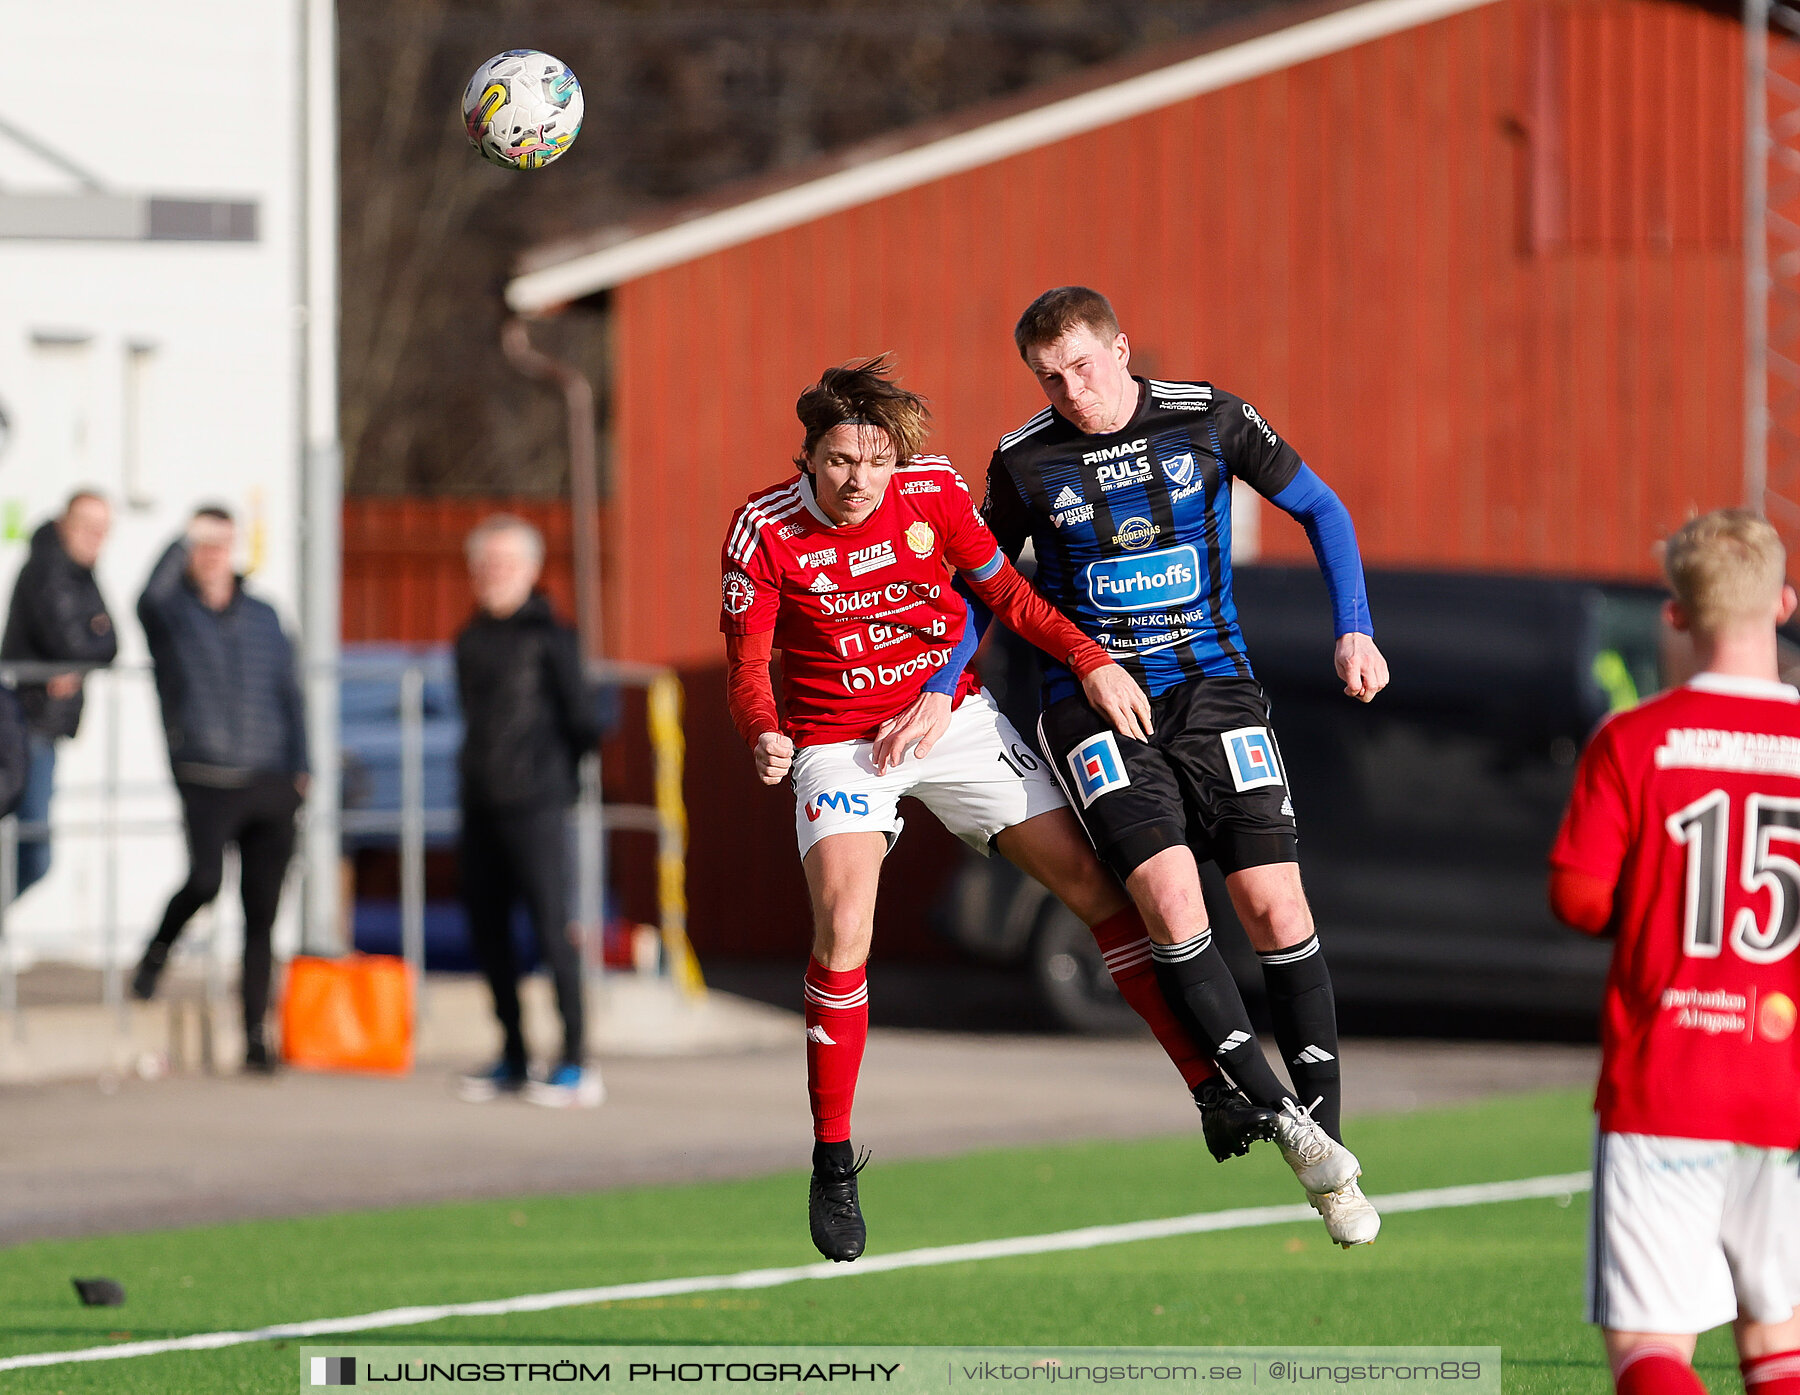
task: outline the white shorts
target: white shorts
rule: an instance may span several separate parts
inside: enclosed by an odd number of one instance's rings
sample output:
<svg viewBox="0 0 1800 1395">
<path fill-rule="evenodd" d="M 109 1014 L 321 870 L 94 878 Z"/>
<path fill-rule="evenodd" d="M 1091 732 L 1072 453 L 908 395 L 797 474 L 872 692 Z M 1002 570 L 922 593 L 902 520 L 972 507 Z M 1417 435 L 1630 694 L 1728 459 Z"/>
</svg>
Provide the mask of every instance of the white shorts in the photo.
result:
<svg viewBox="0 0 1800 1395">
<path fill-rule="evenodd" d="M 1587 1293 L 1589 1321 L 1613 1330 L 1681 1335 L 1701 1333 L 1744 1316 L 1763 1323 L 1783 1322 L 1800 1306 L 1800 1160 L 1794 1152 L 1675 1137 L 1601 1132 L 1597 1137 L 1590 1215 Z"/>
<path fill-rule="evenodd" d="M 846 832 L 883 832 L 891 848 L 904 825 L 896 809 L 901 796 L 915 796 L 953 833 L 985 856 L 994 835 L 1040 814 L 1066 806 L 1066 800 L 1038 757 L 983 689 L 965 699 L 952 715 L 948 729 L 923 760 L 913 753 L 885 775 L 876 775 L 872 761 L 873 741 L 844 742 L 800 748 L 790 773 L 796 796 L 795 823 L 801 858 L 823 837 Z"/>
</svg>

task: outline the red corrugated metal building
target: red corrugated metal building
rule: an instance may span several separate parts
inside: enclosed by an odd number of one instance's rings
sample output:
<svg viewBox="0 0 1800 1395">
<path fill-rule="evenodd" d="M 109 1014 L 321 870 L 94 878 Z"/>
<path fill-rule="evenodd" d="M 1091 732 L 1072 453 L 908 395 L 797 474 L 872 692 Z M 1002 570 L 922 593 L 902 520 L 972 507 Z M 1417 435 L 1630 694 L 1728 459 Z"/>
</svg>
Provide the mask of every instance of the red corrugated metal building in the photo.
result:
<svg viewBox="0 0 1800 1395">
<path fill-rule="evenodd" d="M 716 554 L 723 521 L 750 490 L 783 476 L 796 443 L 792 400 L 826 363 L 894 349 L 907 381 L 935 399 L 940 445 L 976 480 L 995 439 L 1043 404 L 1010 347 L 1011 322 L 1037 291 L 1062 282 L 1093 283 L 1115 299 L 1141 370 L 1211 379 L 1251 399 L 1347 500 L 1371 561 L 1644 574 L 1652 541 L 1689 509 L 1736 500 L 1741 453 L 1740 31 L 1733 19 L 1667 0 L 1380 0 L 1291 23 L 1294 9 L 1181 57 L 918 144 L 585 252 L 579 245 L 539 250 L 510 293 L 527 310 L 605 290 L 611 297 L 616 349 L 608 628 L 624 657 L 699 662 L 716 654 Z M 1305 541 L 1279 512 L 1265 509 L 1264 556 L 1304 556 Z"/>
<path fill-rule="evenodd" d="M 692 681 L 697 940 L 729 949 L 749 890 L 759 915 L 805 916 L 783 793 L 760 791 L 725 722 L 718 678 L 718 547 L 728 515 L 747 493 L 791 471 L 794 396 L 828 363 L 893 349 L 906 381 L 935 400 L 939 445 L 978 483 L 994 440 L 1043 405 L 1009 340 L 1017 312 L 1044 287 L 1077 281 L 1104 289 L 1117 305 L 1141 372 L 1214 381 L 1253 400 L 1352 508 L 1369 562 L 1636 575 L 1652 571 L 1651 543 L 1692 509 L 1734 502 L 1741 492 L 1741 31 L 1730 17 L 1670 0 L 1375 0 L 1354 6 L 1285 6 L 1230 32 L 899 140 L 639 226 L 532 252 L 507 290 L 514 309 L 537 314 L 602 296 L 614 320 L 610 489 L 604 556 L 607 631 L 618 657 L 681 664 Z M 1267 559 L 1307 556 L 1298 527 L 1262 506 L 1259 550 Z M 909 831 L 923 880 L 947 848 Z"/>
</svg>

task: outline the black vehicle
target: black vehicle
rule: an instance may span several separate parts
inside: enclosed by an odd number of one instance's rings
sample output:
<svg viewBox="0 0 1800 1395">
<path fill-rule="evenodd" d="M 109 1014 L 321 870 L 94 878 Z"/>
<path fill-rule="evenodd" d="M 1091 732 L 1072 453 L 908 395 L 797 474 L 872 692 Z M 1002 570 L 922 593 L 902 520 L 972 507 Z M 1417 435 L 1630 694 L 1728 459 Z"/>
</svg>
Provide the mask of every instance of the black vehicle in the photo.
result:
<svg viewBox="0 0 1800 1395">
<path fill-rule="evenodd" d="M 1352 1030 L 1476 1031 L 1504 1023 L 1512 1032 L 1591 1033 L 1610 945 L 1573 934 L 1553 921 L 1545 902 L 1545 859 L 1567 799 L 1578 751 L 1603 716 L 1663 687 L 1660 587 L 1490 574 L 1371 571 L 1367 579 L 1378 642 L 1392 669 L 1392 685 L 1368 706 L 1346 698 L 1332 668 L 1331 609 L 1315 568 L 1243 566 L 1235 569 L 1235 595 L 1253 666 L 1269 695 L 1301 832 L 1300 859 L 1309 898 L 1325 940 L 1343 1019 Z M 947 895 L 939 928 L 979 960 L 1026 967 L 1052 1016 L 1073 1030 L 1127 1031 L 1137 1020 L 1119 998 L 1088 931 L 1053 898 L 1002 861 L 970 858 Z M 1022 731 L 1034 730 L 1037 666 L 1027 645 L 1001 630 L 982 653 L 991 690 Z M 1248 1000 L 1260 998 L 1262 977 L 1215 868 L 1203 877 L 1218 941 Z"/>
</svg>

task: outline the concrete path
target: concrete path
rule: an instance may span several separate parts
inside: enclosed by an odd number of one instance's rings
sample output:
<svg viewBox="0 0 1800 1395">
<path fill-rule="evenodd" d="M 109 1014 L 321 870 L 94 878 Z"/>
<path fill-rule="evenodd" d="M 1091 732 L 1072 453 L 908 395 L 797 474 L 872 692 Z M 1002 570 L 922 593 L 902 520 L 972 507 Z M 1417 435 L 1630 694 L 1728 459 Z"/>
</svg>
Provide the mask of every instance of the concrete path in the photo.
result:
<svg viewBox="0 0 1800 1395">
<path fill-rule="evenodd" d="M 610 1100 L 598 1110 L 560 1112 L 511 1101 L 473 1107 L 453 1099 L 447 1066 L 431 1066 L 404 1080 L 285 1075 L 272 1079 L 192 1076 L 0 1086 L 0 1244 L 44 1236 L 103 1233 L 244 1218 L 753 1174 L 804 1166 L 810 1146 L 798 1026 L 785 1044 L 739 1054 L 671 1058 L 602 1056 Z M 873 1033 L 859 1093 L 857 1138 L 885 1158 L 943 1154 L 1008 1143 L 1192 1132 L 1199 1147 L 1195 1114 L 1177 1077 L 1151 1041 L 952 1034 L 889 1029 Z M 1364 1041 L 1346 1043 L 1347 1109 L 1354 1112 L 1408 1110 L 1492 1093 L 1588 1084 L 1598 1061 L 1592 1046 Z"/>
</svg>

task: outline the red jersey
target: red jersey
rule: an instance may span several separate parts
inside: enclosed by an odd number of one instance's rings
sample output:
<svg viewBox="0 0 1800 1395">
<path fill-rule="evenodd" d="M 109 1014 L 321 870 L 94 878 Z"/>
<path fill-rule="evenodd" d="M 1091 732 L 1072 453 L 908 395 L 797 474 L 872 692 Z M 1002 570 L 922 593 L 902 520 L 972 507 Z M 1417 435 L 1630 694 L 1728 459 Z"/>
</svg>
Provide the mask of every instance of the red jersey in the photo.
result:
<svg viewBox="0 0 1800 1395">
<path fill-rule="evenodd" d="M 1596 1105 L 1603 1130 L 1721 1140 L 1768 1148 L 1800 1148 L 1800 1034 L 1795 1031 L 1800 996 L 1800 691 L 1779 683 L 1704 673 L 1686 685 L 1611 718 L 1596 734 L 1579 763 L 1572 800 L 1550 858 L 1553 865 L 1615 884 L 1611 932 L 1617 935 L 1603 1006 L 1603 1062 Z"/>
<path fill-rule="evenodd" d="M 730 636 L 774 631 L 774 647 L 780 650 L 787 721 L 797 746 L 872 739 L 881 721 L 908 705 L 961 641 L 967 611 L 951 584 L 953 567 L 980 575 L 1000 557 L 998 544 L 980 518 L 963 479 L 943 456 L 918 456 L 896 470 L 882 501 L 870 518 L 855 526 L 834 526 L 818 508 L 805 475 L 757 493 L 733 516 L 725 544 L 721 631 Z M 953 700 L 958 703 L 977 683 L 965 672 Z"/>
</svg>

